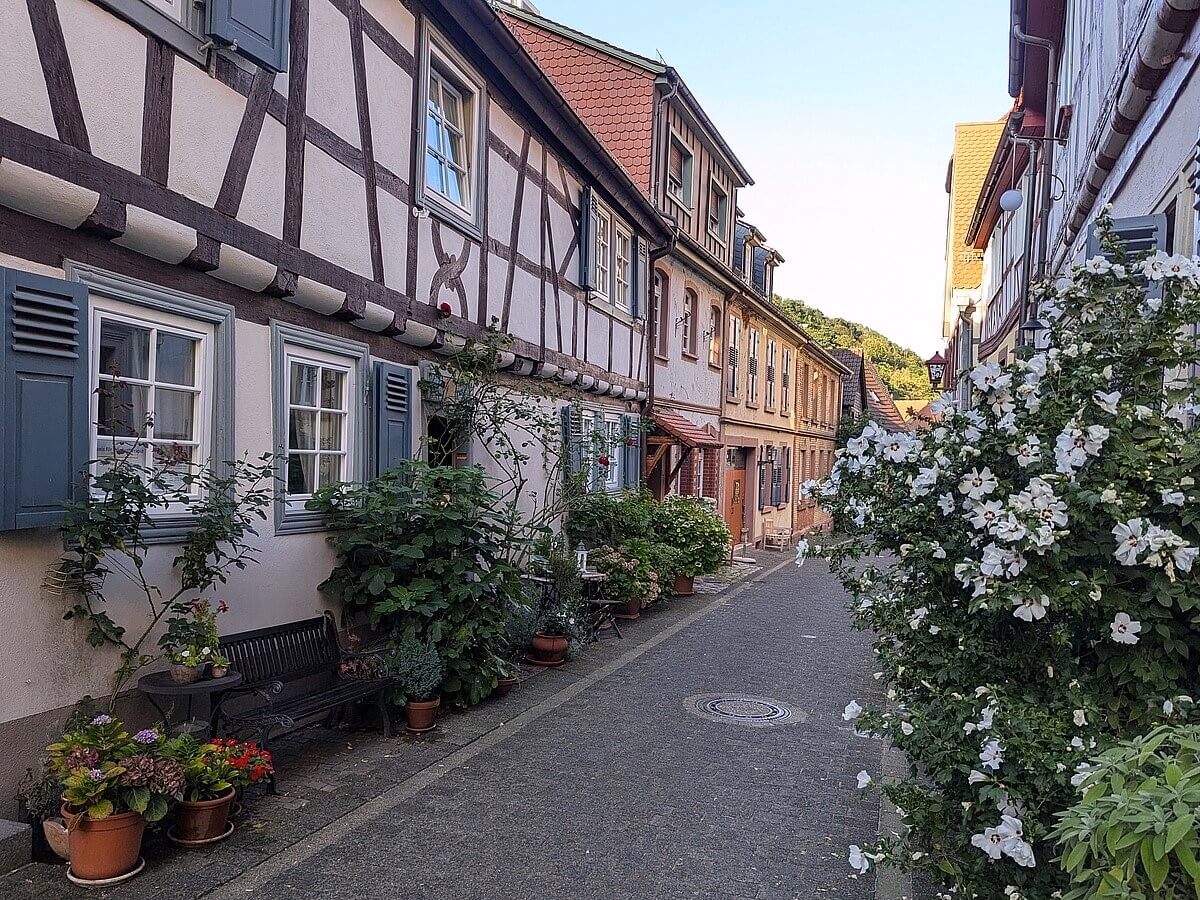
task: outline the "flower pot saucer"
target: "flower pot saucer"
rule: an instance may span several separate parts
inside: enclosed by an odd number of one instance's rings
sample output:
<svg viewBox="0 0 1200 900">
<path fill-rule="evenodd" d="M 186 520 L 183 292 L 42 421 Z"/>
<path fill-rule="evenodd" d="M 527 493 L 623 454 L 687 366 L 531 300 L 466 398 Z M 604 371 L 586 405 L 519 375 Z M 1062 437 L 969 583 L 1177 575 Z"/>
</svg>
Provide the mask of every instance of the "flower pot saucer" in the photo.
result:
<svg viewBox="0 0 1200 900">
<path fill-rule="evenodd" d="M 174 826 L 168 829 L 167 836 L 170 841 L 177 846 L 188 848 L 202 847 L 223 841 L 233 833 L 235 826 L 231 820 L 227 825 L 226 829 L 220 834 L 214 837 L 198 840 L 186 840 L 176 837 L 174 833 Z"/>
<path fill-rule="evenodd" d="M 565 664 L 566 659 L 555 661 L 547 661 L 536 657 L 532 655 L 526 655 L 525 661 L 532 665 L 543 668 L 555 668 L 560 667 Z"/>
<path fill-rule="evenodd" d="M 633 621 L 640 618 L 641 613 L 640 612 L 636 614 L 620 613 L 616 613 L 611 617 L 624 621 Z"/>
<path fill-rule="evenodd" d="M 83 879 L 77 876 L 68 868 L 66 874 L 69 881 L 76 885 L 87 888 L 103 888 L 117 885 L 131 879 L 143 871 L 146 865 L 144 857 L 139 857 L 137 863 L 133 869 L 124 874 L 105 879 Z"/>
</svg>

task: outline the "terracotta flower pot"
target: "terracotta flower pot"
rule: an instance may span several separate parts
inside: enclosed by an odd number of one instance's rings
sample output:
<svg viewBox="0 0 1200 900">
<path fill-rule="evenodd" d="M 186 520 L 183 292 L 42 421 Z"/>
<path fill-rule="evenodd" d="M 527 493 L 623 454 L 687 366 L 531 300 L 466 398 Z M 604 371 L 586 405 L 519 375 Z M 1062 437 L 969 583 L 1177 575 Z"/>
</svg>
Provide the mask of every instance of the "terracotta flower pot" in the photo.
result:
<svg viewBox="0 0 1200 900">
<path fill-rule="evenodd" d="M 225 677 L 228 674 L 229 670 L 227 666 L 220 666 L 213 664 L 210 669 L 210 674 L 213 679 L 217 679 Z"/>
<path fill-rule="evenodd" d="M 138 864 L 145 825 L 144 817 L 139 813 L 131 811 L 112 815 L 96 821 L 81 813 L 73 813 L 64 805 L 60 811 L 68 829 L 71 872 L 76 878 L 92 881 L 114 878 L 132 871 Z"/>
<path fill-rule="evenodd" d="M 178 803 L 173 831 L 173 836 L 178 842 L 191 843 L 213 840 L 223 835 L 227 828 L 235 791 L 231 788 L 222 795 L 211 800 L 189 801 L 183 800 Z"/>
<path fill-rule="evenodd" d="M 53 817 L 42 822 L 42 827 L 47 846 L 60 858 L 64 860 L 70 860 L 70 849 L 69 834 L 64 820 L 59 817 Z"/>
<path fill-rule="evenodd" d="M 637 597 L 633 598 L 629 598 L 621 611 L 615 614 L 617 618 L 624 620 L 635 620 L 639 618 L 643 603 L 643 599 Z"/>
<path fill-rule="evenodd" d="M 536 632 L 532 638 L 530 652 L 527 658 L 531 663 L 544 667 L 557 667 L 563 665 L 569 641 L 565 635 L 553 635 Z"/>
<path fill-rule="evenodd" d="M 507 695 L 518 682 L 518 678 L 513 677 L 499 679 L 496 688 L 494 692 L 497 697 L 502 697 Z"/>
<path fill-rule="evenodd" d="M 694 584 L 694 576 L 686 575 L 680 575 L 675 577 L 673 588 L 674 593 L 679 596 L 690 596 L 695 593 Z"/>
<path fill-rule="evenodd" d="M 436 697 L 430 700 L 422 701 L 410 700 L 406 702 L 405 709 L 407 722 L 406 727 L 410 733 L 423 733 L 432 730 L 436 724 L 436 713 L 440 703 L 440 697 Z"/>
<path fill-rule="evenodd" d="M 178 684 L 190 684 L 199 680 L 203 671 L 202 667 L 198 666 L 194 666 L 172 665 L 170 669 L 171 680 Z"/>
</svg>

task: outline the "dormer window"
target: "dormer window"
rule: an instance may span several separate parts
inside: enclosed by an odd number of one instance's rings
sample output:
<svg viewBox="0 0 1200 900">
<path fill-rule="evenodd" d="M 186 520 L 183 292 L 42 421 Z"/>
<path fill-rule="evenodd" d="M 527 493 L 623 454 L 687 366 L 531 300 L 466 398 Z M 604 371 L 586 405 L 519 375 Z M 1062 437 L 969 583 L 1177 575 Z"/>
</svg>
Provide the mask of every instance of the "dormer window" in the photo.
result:
<svg viewBox="0 0 1200 900">
<path fill-rule="evenodd" d="M 684 207 L 690 208 L 692 204 L 692 183 L 693 155 L 678 137 L 671 136 L 668 158 L 667 187 L 667 195 Z"/>
</svg>

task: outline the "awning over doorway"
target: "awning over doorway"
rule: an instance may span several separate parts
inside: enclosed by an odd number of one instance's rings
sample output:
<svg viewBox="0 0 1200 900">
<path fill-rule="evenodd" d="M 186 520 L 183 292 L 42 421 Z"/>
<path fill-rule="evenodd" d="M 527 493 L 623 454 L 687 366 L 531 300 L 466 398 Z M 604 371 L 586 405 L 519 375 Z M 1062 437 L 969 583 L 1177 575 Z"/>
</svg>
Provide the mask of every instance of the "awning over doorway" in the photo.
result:
<svg viewBox="0 0 1200 900">
<path fill-rule="evenodd" d="M 689 448 L 721 447 L 722 443 L 719 437 L 712 434 L 704 428 L 692 422 L 683 416 L 670 411 L 656 411 L 653 416 L 654 423 L 664 432 L 680 444 Z"/>
</svg>

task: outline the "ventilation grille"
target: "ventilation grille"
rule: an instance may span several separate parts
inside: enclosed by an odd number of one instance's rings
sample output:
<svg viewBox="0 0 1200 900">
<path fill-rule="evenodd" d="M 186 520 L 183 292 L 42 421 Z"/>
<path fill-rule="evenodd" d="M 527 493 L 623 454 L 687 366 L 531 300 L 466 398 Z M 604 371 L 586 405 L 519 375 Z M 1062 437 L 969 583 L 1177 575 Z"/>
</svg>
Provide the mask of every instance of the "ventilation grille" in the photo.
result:
<svg viewBox="0 0 1200 900">
<path fill-rule="evenodd" d="M 402 373 L 388 372 L 385 379 L 385 402 L 388 410 L 398 412 L 407 412 L 409 400 L 409 381 L 407 375 Z"/>
<path fill-rule="evenodd" d="M 76 359 L 79 355 L 79 310 L 72 300 L 64 299 L 18 287 L 12 292 L 11 321 L 12 350 L 19 352 Z"/>
</svg>

